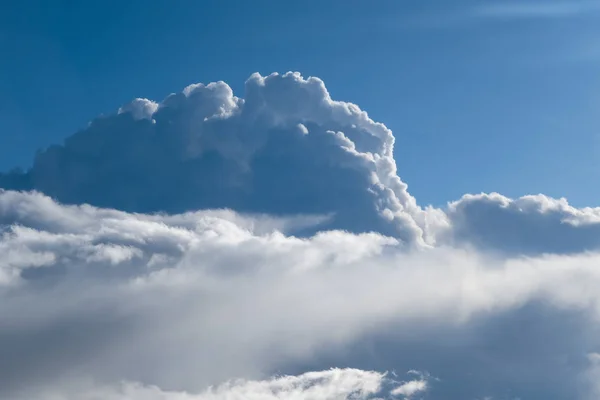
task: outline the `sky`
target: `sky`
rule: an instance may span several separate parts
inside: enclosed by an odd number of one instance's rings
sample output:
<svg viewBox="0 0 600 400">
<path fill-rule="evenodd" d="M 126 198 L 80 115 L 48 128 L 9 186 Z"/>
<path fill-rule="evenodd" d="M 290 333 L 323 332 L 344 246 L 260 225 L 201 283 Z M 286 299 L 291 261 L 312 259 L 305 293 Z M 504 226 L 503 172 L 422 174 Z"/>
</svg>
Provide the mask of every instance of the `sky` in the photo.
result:
<svg viewBox="0 0 600 400">
<path fill-rule="evenodd" d="M 31 400 L 597 400 L 600 396 L 600 209 L 597 199 L 596 65 L 600 60 L 596 47 L 600 1 L 315 2 L 131 2 L 34 1 L 0 5 L 0 94 L 0 399 Z"/>
<path fill-rule="evenodd" d="M 394 154 L 411 189 L 425 203 L 440 206 L 466 193 L 498 191 L 513 196 L 542 193 L 565 197 L 578 206 L 593 206 L 599 194 L 597 187 L 584 183 L 599 179 L 597 130 L 598 78 L 596 72 L 600 58 L 597 40 L 600 29 L 597 1 L 397 1 L 301 1 L 279 4 L 269 1 L 179 1 L 176 7 L 169 1 L 98 2 L 30 0 L 3 4 L 0 27 L 0 94 L 0 170 L 31 166 L 34 151 L 58 142 L 86 126 L 89 120 L 139 96 L 159 100 L 193 82 L 227 81 L 240 97 L 249 74 L 295 71 L 324 79 L 334 98 L 359 104 L 371 115 L 391 128 L 398 141 Z"/>
</svg>

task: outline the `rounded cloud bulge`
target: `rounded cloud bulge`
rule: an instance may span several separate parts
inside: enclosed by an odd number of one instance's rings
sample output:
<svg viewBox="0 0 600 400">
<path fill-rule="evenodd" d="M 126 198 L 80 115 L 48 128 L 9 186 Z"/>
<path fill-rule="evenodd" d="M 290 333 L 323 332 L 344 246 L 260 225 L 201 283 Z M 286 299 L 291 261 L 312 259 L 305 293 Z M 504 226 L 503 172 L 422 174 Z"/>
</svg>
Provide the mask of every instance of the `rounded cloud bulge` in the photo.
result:
<svg viewBox="0 0 600 400">
<path fill-rule="evenodd" d="M 408 243 L 424 244 L 429 241 L 426 224 L 439 221 L 420 209 L 397 174 L 393 153 L 394 135 L 385 125 L 374 121 L 355 104 L 332 100 L 322 80 L 290 73 L 265 76 L 254 74 L 246 81 L 244 99 L 237 97 L 225 82 L 192 85 L 158 103 L 145 99 L 137 99 L 121 107 L 117 114 L 96 119 L 85 129 L 67 138 L 63 144 L 50 147 L 36 155 L 32 169 L 23 174 L 16 173 L 0 175 L 0 188 L 40 191 L 64 203 L 77 204 L 85 203 L 132 212 L 159 212 L 176 213 L 209 208 L 229 208 L 237 211 L 289 215 L 306 214 L 331 216 L 326 227 L 357 232 L 375 231 L 399 238 Z"/>
</svg>

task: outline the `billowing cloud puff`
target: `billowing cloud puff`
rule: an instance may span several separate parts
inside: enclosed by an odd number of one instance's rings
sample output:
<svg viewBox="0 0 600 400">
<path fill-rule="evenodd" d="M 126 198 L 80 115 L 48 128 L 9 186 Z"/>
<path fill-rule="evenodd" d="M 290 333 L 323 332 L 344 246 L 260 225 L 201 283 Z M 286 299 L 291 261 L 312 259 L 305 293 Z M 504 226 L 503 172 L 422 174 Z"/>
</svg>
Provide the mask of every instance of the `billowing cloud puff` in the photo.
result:
<svg viewBox="0 0 600 400">
<path fill-rule="evenodd" d="M 275 373 L 291 373 L 315 362 L 327 370 L 330 359 L 341 367 L 362 367 L 378 371 L 407 370 L 414 366 L 439 378 L 430 390 L 424 379 L 398 382 L 392 394 L 408 396 L 426 389 L 437 400 L 501 394 L 506 385 L 516 394 L 583 393 L 582 379 L 589 372 L 588 357 L 600 344 L 595 335 L 600 310 L 598 253 L 528 258 L 496 258 L 451 248 L 407 250 L 396 239 L 373 233 L 360 235 L 331 230 L 301 239 L 279 231 L 315 221 L 281 221 L 259 216 L 245 216 L 226 211 L 163 215 L 134 214 L 85 206 L 63 206 L 40 194 L 0 192 L 0 221 L 4 221 L 0 249 L 4 256 L 0 262 L 0 397 L 16 396 L 28 390 L 54 390 L 93 378 L 97 387 L 120 391 L 133 389 L 114 388 L 119 381 L 140 382 L 140 394 L 160 389 L 156 397 L 171 399 L 161 392 L 201 393 L 207 386 L 235 378 L 262 379 Z M 377 351 L 367 344 L 382 334 L 389 345 Z M 541 332 L 523 323 L 524 319 L 549 327 Z"/>
<path fill-rule="evenodd" d="M 466 195 L 458 201 L 451 203 L 447 211 L 452 228 L 448 233 L 453 243 L 469 243 L 480 248 L 512 254 L 530 254 L 551 253 L 566 254 L 597 250 L 600 246 L 600 208 L 590 208 L 578 209 L 569 205 L 566 199 L 553 199 L 542 195 L 528 196 L 513 200 L 494 193 L 478 195 Z"/>
<path fill-rule="evenodd" d="M 97 119 L 86 129 L 68 138 L 63 145 L 50 147 L 36 156 L 33 166 L 27 173 L 0 174 L 0 186 L 9 189 L 36 189 L 67 203 L 85 203 L 135 212 L 180 212 L 210 208 L 231 208 L 239 211 L 278 214 L 333 214 L 329 228 L 346 229 L 355 232 L 377 231 L 401 238 L 408 242 L 423 242 L 426 218 L 397 174 L 393 153 L 394 136 L 384 125 L 373 121 L 357 105 L 332 100 L 321 80 L 314 78 L 303 79 L 297 72 L 265 77 L 255 74 L 246 83 L 245 99 L 237 98 L 225 82 L 191 85 L 181 93 L 171 95 L 159 104 L 140 98 L 120 108 L 119 114 Z"/>
<path fill-rule="evenodd" d="M 157 110 L 159 106 L 157 103 L 150 100 L 141 98 L 137 98 L 128 104 L 118 109 L 118 114 L 129 113 L 133 118 L 137 120 L 142 119 L 148 119 L 152 120 L 152 117 Z"/>
</svg>

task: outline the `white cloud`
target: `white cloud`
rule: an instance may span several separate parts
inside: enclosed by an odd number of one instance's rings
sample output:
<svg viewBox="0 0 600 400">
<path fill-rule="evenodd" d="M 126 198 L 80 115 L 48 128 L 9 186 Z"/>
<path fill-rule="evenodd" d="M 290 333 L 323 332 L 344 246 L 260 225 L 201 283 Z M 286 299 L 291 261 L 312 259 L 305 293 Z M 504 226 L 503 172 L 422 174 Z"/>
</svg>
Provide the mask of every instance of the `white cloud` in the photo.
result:
<svg viewBox="0 0 600 400">
<path fill-rule="evenodd" d="M 137 98 L 132 101 L 118 110 L 118 114 L 126 113 L 130 113 L 136 120 L 145 119 L 152 120 L 152 115 L 158 110 L 159 104 L 150 100 L 142 98 Z"/>
<path fill-rule="evenodd" d="M 88 374 L 101 381 L 138 381 L 195 393 L 207 385 L 237 377 L 259 378 L 282 367 L 307 362 L 322 354 L 339 351 L 369 335 L 393 331 L 399 348 L 439 331 L 465 330 L 459 337 L 480 338 L 470 324 L 508 313 L 517 313 L 526 305 L 544 301 L 555 312 L 590 313 L 586 321 L 591 330 L 600 314 L 598 253 L 527 258 L 490 258 L 473 252 L 449 248 L 406 250 L 394 239 L 375 234 L 356 235 L 332 230 L 302 239 L 267 230 L 251 230 L 262 222 L 228 212 L 203 212 L 169 216 L 149 216 L 87 207 L 60 206 L 40 194 L 0 193 L 0 220 L 13 219 L 0 238 L 0 247 L 14 249 L 33 261 L 1 265 L 4 275 L 13 277 L 11 284 L 0 287 L 0 356 L 0 386 L 6 392 L 44 384 L 72 374 Z M 42 204 L 35 220 L 28 223 L 29 214 L 19 214 L 18 209 L 34 203 Z M 434 356 L 423 352 L 421 357 L 435 363 L 448 362 L 447 355 Z M 406 396 L 422 384 L 412 383 L 401 390 Z M 14 354 L 14 348 L 28 349 L 26 356 Z"/>
<path fill-rule="evenodd" d="M 63 146 L 53 146 L 37 155 L 32 169 L 26 173 L 0 174 L 0 186 L 9 189 L 36 189 L 67 203 L 84 203 L 136 212 L 179 212 L 209 208 L 232 208 L 240 211 L 279 214 L 326 214 L 332 217 L 327 228 L 344 229 L 356 232 L 377 231 L 398 237 L 409 243 L 422 244 L 430 239 L 423 232 L 428 222 L 426 214 L 418 206 L 397 174 L 393 156 L 394 136 L 386 126 L 373 120 L 355 104 L 332 100 L 322 80 L 314 77 L 304 78 L 297 73 L 253 75 L 246 81 L 245 98 L 237 98 L 227 83 L 194 84 L 158 103 L 140 98 L 120 108 L 118 114 L 97 119 L 86 129 L 68 138 Z"/>
<path fill-rule="evenodd" d="M 374 399 L 374 395 L 383 394 L 383 387 L 386 382 L 385 374 L 371 371 L 365 371 L 354 369 L 333 369 L 331 370 L 305 373 L 298 376 L 283 376 L 261 381 L 235 380 L 212 387 L 196 394 L 192 393 L 163 390 L 156 386 L 145 385 L 137 383 L 125 382 L 118 385 L 108 386 L 80 385 L 72 388 L 50 389 L 44 393 L 27 394 L 27 400 L 302 400 L 306 399 L 315 400 L 361 400 Z"/>
<path fill-rule="evenodd" d="M 399 386 L 391 391 L 390 394 L 394 396 L 403 396 L 409 398 L 416 394 L 421 393 L 427 390 L 428 384 L 427 380 L 423 379 L 419 379 L 417 380 L 413 380 L 403 383 Z"/>
</svg>

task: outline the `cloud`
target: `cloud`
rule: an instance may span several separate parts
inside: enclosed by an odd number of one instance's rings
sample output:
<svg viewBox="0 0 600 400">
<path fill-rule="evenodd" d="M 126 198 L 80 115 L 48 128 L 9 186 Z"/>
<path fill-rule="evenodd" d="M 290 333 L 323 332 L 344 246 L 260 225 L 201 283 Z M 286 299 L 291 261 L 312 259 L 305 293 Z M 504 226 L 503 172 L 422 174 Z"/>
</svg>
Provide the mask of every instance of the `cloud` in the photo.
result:
<svg viewBox="0 0 600 400">
<path fill-rule="evenodd" d="M 428 382 L 423 375 L 418 379 L 404 382 L 399 386 L 392 390 L 390 393 L 393 396 L 402 396 L 405 398 L 410 398 L 427 390 L 428 386 Z"/>
<path fill-rule="evenodd" d="M 333 215 L 328 227 L 356 232 L 377 231 L 401 238 L 409 243 L 425 243 L 424 232 L 427 218 L 396 173 L 396 166 L 393 156 L 394 135 L 383 124 L 374 122 L 357 105 L 332 100 L 323 82 L 317 78 L 304 79 L 297 72 L 282 75 L 274 74 L 264 77 L 254 73 L 246 83 L 244 99 L 236 97 L 229 86 L 223 82 L 190 85 L 180 93 L 171 95 L 160 103 L 140 98 L 120 108 L 117 114 L 95 120 L 84 130 L 68 138 L 63 145 L 51 147 L 37 154 L 32 168 L 24 173 L 16 172 L 0 175 L 0 188 L 20 190 L 39 190 L 65 203 L 76 204 L 86 203 L 133 212 L 164 212 L 175 213 L 210 208 L 231 208 L 239 211 L 282 215 L 295 214 Z"/>
<path fill-rule="evenodd" d="M 311 215 L 320 221 L 296 230 L 292 234 L 308 236 L 320 230 L 339 229 L 357 233 L 374 231 L 419 247 L 441 244 L 472 245 L 494 251 L 526 255 L 545 253 L 570 253 L 597 249 L 600 244 L 600 211 L 596 209 L 575 209 L 566 202 L 539 195 L 510 200 L 497 194 L 467 195 L 443 209 L 419 206 L 397 173 L 393 152 L 395 137 L 385 126 L 372 120 L 356 105 L 331 99 L 323 82 L 317 78 L 303 78 L 297 72 L 282 75 L 274 74 L 264 77 L 254 73 L 246 83 L 245 98 L 236 97 L 225 82 L 192 85 L 158 103 L 140 98 L 120 108 L 117 114 L 94 120 L 88 128 L 68 138 L 62 146 L 54 146 L 38 154 L 32 168 L 25 173 L 16 172 L 0 175 L 0 187 L 19 190 L 36 189 L 64 203 L 77 204 L 85 203 L 139 213 L 158 212 L 177 213 L 213 208 L 296 218 L 300 215 Z"/>
<path fill-rule="evenodd" d="M 440 378 L 431 391 L 432 398 L 455 399 L 500 393 L 502 386 L 510 385 L 516 394 L 544 394 L 574 389 L 588 365 L 565 363 L 564 356 L 582 360 L 600 344 L 597 339 L 584 340 L 583 333 L 593 337 L 600 312 L 598 253 L 526 258 L 493 258 L 470 251 L 442 247 L 428 250 L 406 249 L 396 239 L 373 233 L 359 235 L 333 230 L 302 238 L 284 235 L 257 217 L 239 215 L 232 212 L 201 212 L 178 215 L 144 215 L 84 206 L 63 206 L 40 194 L 0 193 L 0 221 L 12 221 L 3 225 L 0 249 L 13 255 L 0 261 L 3 279 L 0 288 L 0 397 L 12 398 L 29 389 L 57 390 L 92 377 L 96 387 L 113 387 L 119 381 L 141 382 L 141 393 L 152 393 L 152 384 L 161 388 L 157 398 L 168 392 L 201 393 L 207 386 L 239 377 L 258 379 L 331 356 L 339 366 L 358 367 L 370 358 L 347 359 L 378 334 L 393 337 L 372 370 L 409 369 L 407 362 Z M 408 397 L 424 386 L 419 379 L 390 388 Z M 548 331 L 524 330 L 523 320 L 542 322 L 546 314 Z M 567 315 L 578 315 L 577 323 L 569 325 Z M 472 383 L 473 371 L 486 372 Z M 519 339 L 507 334 L 516 329 L 522 333 Z M 527 312 L 538 303 L 545 311 Z M 22 210 L 37 209 L 35 218 Z M 561 382 L 553 379 L 560 372 Z"/>
<path fill-rule="evenodd" d="M 208 389 L 196 394 L 163 390 L 158 387 L 129 382 L 124 382 L 119 385 L 94 387 L 77 387 L 69 389 L 63 388 L 53 392 L 29 395 L 28 400 L 179 400 L 286 400 L 301 399 L 324 400 L 361 400 L 374 399 L 374 395 L 383 394 L 387 381 L 385 374 L 371 371 L 365 371 L 353 369 L 333 369 L 326 371 L 309 372 L 298 376 L 281 376 L 262 381 L 235 380 Z"/>
<path fill-rule="evenodd" d="M 566 254 L 597 250 L 600 246 L 600 208 L 586 208 L 580 209 L 570 206 L 566 199 L 553 199 L 543 195 L 534 195 L 511 199 L 496 193 L 490 194 L 466 195 L 461 199 L 449 205 L 447 212 L 451 227 L 450 240 L 456 243 L 468 243 L 482 249 L 507 253 L 528 255 L 546 253 Z"/>
<path fill-rule="evenodd" d="M 143 98 L 137 98 L 130 103 L 118 109 L 118 114 L 129 114 L 136 120 L 147 119 L 152 121 L 152 117 L 159 107 L 159 104 L 153 101 Z"/>
</svg>

